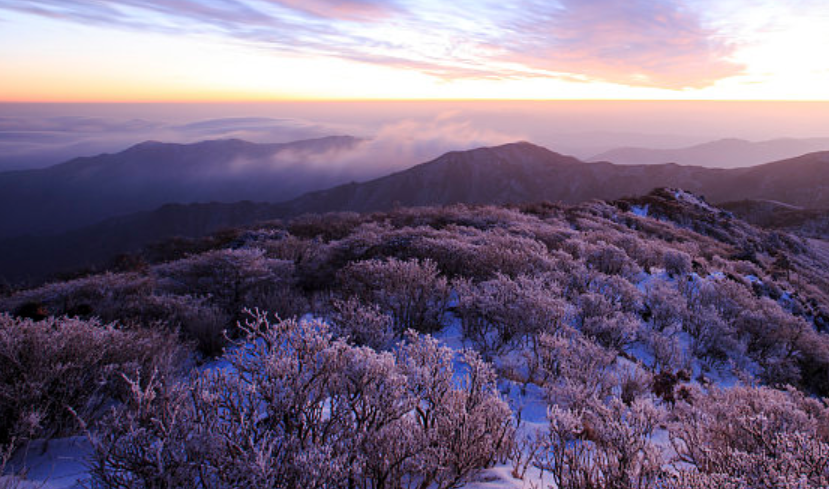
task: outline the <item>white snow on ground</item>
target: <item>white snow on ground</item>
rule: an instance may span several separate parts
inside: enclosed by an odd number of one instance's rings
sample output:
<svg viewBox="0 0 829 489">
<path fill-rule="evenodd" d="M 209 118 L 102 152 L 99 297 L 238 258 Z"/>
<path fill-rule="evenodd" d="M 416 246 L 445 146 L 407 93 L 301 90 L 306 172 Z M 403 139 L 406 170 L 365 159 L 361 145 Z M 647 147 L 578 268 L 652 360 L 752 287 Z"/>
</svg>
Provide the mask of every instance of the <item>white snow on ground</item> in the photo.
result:
<svg viewBox="0 0 829 489">
<path fill-rule="evenodd" d="M 703 208 L 716 212 L 720 212 L 720 210 L 713 207 L 695 195 L 681 190 L 677 190 L 674 194 L 674 199 L 681 201 Z"/>
<path fill-rule="evenodd" d="M 25 468 L 21 489 L 40 487 L 44 489 L 79 489 L 83 487 L 82 483 L 88 476 L 85 460 L 91 452 L 91 448 L 84 436 L 46 441 L 33 441 L 25 454 L 19 453 L 7 469 L 19 474 Z M 547 402 L 544 390 L 535 384 L 500 378 L 498 388 L 520 420 L 518 438 L 533 437 L 547 426 Z M 528 467 L 522 480 L 513 476 L 514 467 L 511 461 L 479 472 L 468 484 L 464 485 L 464 489 L 544 489 L 554 486 L 550 476 L 533 467 Z M 445 345 L 458 352 L 455 359 L 456 378 L 460 378 L 466 372 L 461 362 L 460 351 L 468 346 L 464 340 L 459 318 L 449 312 L 445 318 L 447 326 L 435 336 Z M 694 380 L 701 372 L 716 385 L 734 386 L 738 381 L 729 368 L 715 369 L 702 365 L 697 361 L 692 364 Z M 664 270 L 654 268 L 651 274 L 643 273 L 637 286 L 645 291 L 654 279 L 675 282 Z M 671 450 L 666 429 L 658 429 L 651 439 L 664 450 Z M 653 359 L 644 348 L 631 348 L 628 353 L 646 364 Z M 205 364 L 202 369 L 227 369 L 231 366 L 223 359 Z M 722 272 L 714 272 L 707 279 L 694 275 L 694 281 L 715 280 L 722 277 Z M 520 358 L 500 359 L 514 367 L 520 367 Z M 621 368 L 634 365 L 627 360 L 619 358 Z M 306 314 L 300 321 L 310 321 L 318 318 Z M 684 337 L 683 349 L 688 349 L 688 341 Z M 519 377 L 529 372 L 518 371 Z M 5 481 L 0 477 L 0 485 Z"/>
<path fill-rule="evenodd" d="M 551 478 L 549 474 L 542 475 L 538 469 L 530 467 L 525 475 L 523 480 L 512 476 L 513 467 L 509 464 L 502 464 L 482 471 L 463 487 L 463 489 L 545 489 L 552 486 Z"/>
<path fill-rule="evenodd" d="M 26 450 L 19 451 L 11 461 L 6 470 L 10 473 L 20 474 L 23 481 L 21 488 L 66 489 L 80 489 L 85 486 L 81 484 L 88 476 L 85 460 L 91 453 L 91 447 L 87 439 L 82 436 L 48 440 L 36 440 L 31 442 Z M 0 477 L 0 487 L 4 480 Z"/>
<path fill-rule="evenodd" d="M 749 275 L 745 275 L 744 278 L 748 281 L 753 284 L 754 283 L 762 284 L 763 282 L 757 276 L 750 274 Z"/>
<path fill-rule="evenodd" d="M 635 215 L 641 217 L 647 217 L 648 215 L 649 205 L 647 204 L 643 206 L 641 206 L 635 205 L 631 207 L 631 212 Z"/>
</svg>

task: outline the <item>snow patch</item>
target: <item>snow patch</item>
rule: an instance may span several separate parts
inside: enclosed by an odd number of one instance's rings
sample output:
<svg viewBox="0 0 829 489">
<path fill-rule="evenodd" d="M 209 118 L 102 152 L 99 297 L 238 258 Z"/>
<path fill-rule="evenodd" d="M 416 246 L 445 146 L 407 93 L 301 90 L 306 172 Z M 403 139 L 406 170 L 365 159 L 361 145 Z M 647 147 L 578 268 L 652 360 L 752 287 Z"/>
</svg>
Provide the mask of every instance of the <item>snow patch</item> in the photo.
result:
<svg viewBox="0 0 829 489">
<path fill-rule="evenodd" d="M 744 276 L 744 278 L 748 281 L 753 284 L 755 283 L 763 285 L 762 284 L 763 282 L 757 276 L 750 274 Z"/>
<path fill-rule="evenodd" d="M 47 440 L 32 440 L 28 446 L 20 450 L 10 462 L 7 472 L 15 474 L 24 474 L 22 487 L 36 487 L 44 489 L 80 489 L 84 487 L 83 483 L 89 475 L 85 460 L 92 454 L 92 447 L 84 435 L 66 438 Z M 4 482 L 0 477 L 0 482 Z"/>
<path fill-rule="evenodd" d="M 644 206 L 635 205 L 631 207 L 631 212 L 635 215 L 641 217 L 646 217 L 648 216 L 649 204 L 645 204 Z"/>
</svg>

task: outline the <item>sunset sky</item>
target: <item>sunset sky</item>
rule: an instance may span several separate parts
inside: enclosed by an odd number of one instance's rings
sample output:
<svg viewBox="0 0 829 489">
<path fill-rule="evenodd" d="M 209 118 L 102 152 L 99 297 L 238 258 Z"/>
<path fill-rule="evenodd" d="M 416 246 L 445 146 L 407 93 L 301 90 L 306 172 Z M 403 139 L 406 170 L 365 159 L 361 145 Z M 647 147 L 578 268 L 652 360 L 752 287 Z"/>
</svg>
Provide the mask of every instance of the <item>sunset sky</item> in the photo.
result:
<svg viewBox="0 0 829 489">
<path fill-rule="evenodd" d="M 822 0 L 487 0 L 143 0 L 0 0 L 0 101 L 200 101 L 346 99 L 614 99 L 829 100 L 829 57 L 822 52 L 829 43 L 829 3 Z"/>
</svg>

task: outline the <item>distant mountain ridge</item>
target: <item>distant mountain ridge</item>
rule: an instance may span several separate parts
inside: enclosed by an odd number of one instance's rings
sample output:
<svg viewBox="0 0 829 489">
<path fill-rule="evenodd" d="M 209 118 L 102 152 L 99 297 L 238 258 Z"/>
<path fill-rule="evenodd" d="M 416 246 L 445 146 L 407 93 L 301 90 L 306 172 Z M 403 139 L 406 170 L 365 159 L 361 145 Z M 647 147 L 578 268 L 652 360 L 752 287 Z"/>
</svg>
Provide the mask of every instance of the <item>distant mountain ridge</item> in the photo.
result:
<svg viewBox="0 0 829 489">
<path fill-rule="evenodd" d="M 118 153 L 78 158 L 44 169 L 6 172 L 0 174 L 0 238 L 36 234 L 51 234 L 90 225 L 110 217 L 151 210 L 168 203 L 231 202 L 246 200 L 278 201 L 287 200 L 310 190 L 323 188 L 350 180 L 360 175 L 358 170 L 347 168 L 334 170 L 309 163 L 341 150 L 349 149 L 360 143 L 360 139 L 347 136 L 333 136 L 323 138 L 276 144 L 260 144 L 237 140 L 214 140 L 191 144 L 178 144 L 150 141 L 138 144 Z"/>
<path fill-rule="evenodd" d="M 618 165 L 607 162 L 587 163 L 526 142 L 518 142 L 495 147 L 448 153 L 437 159 L 388 176 L 358 184 L 341 185 L 327 190 L 312 192 L 286 203 L 287 213 L 324 212 L 336 210 L 363 211 L 384 210 L 396 205 L 406 206 L 439 205 L 458 203 L 503 203 L 540 201 L 544 200 L 577 203 L 592 199 L 616 199 L 627 196 L 644 194 L 657 187 L 677 187 L 704 195 L 713 203 L 742 199 L 772 199 L 808 208 L 829 207 L 829 152 L 807 154 L 793 159 L 742 169 L 725 170 L 673 164 L 655 165 Z"/>
<path fill-rule="evenodd" d="M 809 153 L 829 150 L 829 138 L 812 138 L 802 139 L 786 138 L 755 142 L 733 138 L 729 138 L 678 149 L 655 149 L 640 147 L 624 147 L 610 150 L 587 159 L 587 161 L 609 161 L 619 164 L 652 164 L 675 163 L 682 165 L 695 165 L 716 168 L 735 168 L 746 167 L 794 157 Z"/>
<path fill-rule="evenodd" d="M 257 203 L 247 202 L 165 206 L 154 211 L 119 217 L 58 235 L 0 240 L 0 276 L 12 280 L 41 278 L 54 270 L 102 263 L 114 254 L 135 250 L 146 244 L 175 236 L 202 236 L 222 228 L 245 225 L 256 221 L 335 211 L 371 212 L 388 210 L 397 207 L 446 205 L 455 203 L 498 204 L 543 201 L 577 203 L 594 199 L 611 200 L 646 194 L 658 187 L 681 188 L 704 196 L 712 204 L 748 199 L 772 200 L 807 209 L 829 208 L 829 152 L 813 153 L 790 159 L 749 168 L 728 170 L 676 165 L 617 165 L 607 162 L 587 163 L 526 142 L 447 153 L 432 161 L 364 183 L 351 183 L 308 193 L 282 203 Z M 99 253 L 88 253 L 95 248 Z"/>
</svg>

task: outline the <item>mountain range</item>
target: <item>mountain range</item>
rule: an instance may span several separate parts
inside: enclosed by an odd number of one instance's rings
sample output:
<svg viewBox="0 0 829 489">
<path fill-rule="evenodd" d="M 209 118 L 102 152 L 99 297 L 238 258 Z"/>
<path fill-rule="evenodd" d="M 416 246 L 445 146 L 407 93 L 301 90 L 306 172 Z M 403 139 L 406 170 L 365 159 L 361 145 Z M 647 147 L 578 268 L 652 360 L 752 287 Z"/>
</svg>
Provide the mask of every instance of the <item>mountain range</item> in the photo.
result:
<svg viewBox="0 0 829 489">
<path fill-rule="evenodd" d="M 333 154 L 355 147 L 361 140 L 345 135 L 278 144 L 259 144 L 238 140 L 215 140 L 189 144 L 175 144 L 150 141 L 139 144 L 119 153 L 77 158 L 48 168 L 0 173 L 0 238 L 57 233 L 93 224 L 107 218 L 151 210 L 168 203 L 233 202 L 245 200 L 274 201 L 288 200 L 311 190 L 316 190 L 366 176 L 359 168 L 340 166 L 333 168 L 320 163 L 331 159 Z"/>
<path fill-rule="evenodd" d="M 803 139 L 785 138 L 755 142 L 733 138 L 729 138 L 676 149 L 656 149 L 640 147 L 624 147 L 610 150 L 587 159 L 587 161 L 609 161 L 624 165 L 675 163 L 682 165 L 692 165 L 716 168 L 733 168 L 746 167 L 794 157 L 808 153 L 829 150 L 829 138 L 807 138 Z"/>
<path fill-rule="evenodd" d="M 0 174 L 0 182 L 18 195 L 21 203 L 33 207 L 5 208 L 1 221 L 9 234 L 9 215 L 48 215 L 47 209 L 59 209 L 69 195 L 75 195 L 75 204 L 47 222 L 63 217 L 62 226 L 36 229 L 57 232 L 49 236 L 20 236 L 0 241 L 0 275 L 11 282 L 42 279 L 55 271 L 104 263 L 115 254 L 139 250 L 141 246 L 173 236 L 202 236 L 222 228 L 239 226 L 262 220 L 293 217 L 305 213 L 340 211 L 370 212 L 390 209 L 396 206 L 444 205 L 457 203 L 494 204 L 545 201 L 575 203 L 595 199 L 613 199 L 644 194 L 658 187 L 682 188 L 705 196 L 711 204 L 746 200 L 770 200 L 806 209 L 829 208 L 829 152 L 819 152 L 754 167 L 727 170 L 672 164 L 650 165 L 619 165 L 607 162 L 584 162 L 526 142 L 518 143 L 448 153 L 432 161 L 362 183 L 350 183 L 285 199 L 292 192 L 273 185 L 271 194 L 252 194 L 271 202 L 250 203 L 251 194 L 243 194 L 248 201 L 167 206 L 134 214 L 112 217 L 96 224 L 78 226 L 79 219 L 68 218 L 72 210 L 93 210 L 101 215 L 127 214 L 116 190 L 124 181 L 101 177 L 108 174 L 98 159 L 81 159 L 43 171 L 57 196 L 25 194 L 25 188 L 15 187 L 9 174 Z M 356 144 L 354 138 L 291 142 L 291 148 L 329 144 L 335 147 Z M 91 196 L 67 191 L 82 183 L 106 181 L 109 187 Z M 203 152 L 228 146 L 262 150 L 251 143 L 227 141 L 204 143 Z M 163 198 L 171 193 L 175 182 L 168 184 L 156 198 Z M 169 160 L 149 162 L 162 170 L 173 163 Z M 157 143 L 132 148 L 133 153 L 153 149 Z M 193 199 L 184 190 L 174 198 Z M 8 205 L 10 195 L 1 193 L 4 205 Z M 38 183 L 30 173 L 28 183 L 36 187 Z M 189 156 L 191 148 L 178 148 Z M 136 196 L 128 193 L 126 201 Z M 166 178 L 173 178 L 169 169 Z"/>
<path fill-rule="evenodd" d="M 726 170 L 673 164 L 649 165 L 618 165 L 607 162 L 587 163 L 526 142 L 519 142 L 496 147 L 448 153 L 437 159 L 397 173 L 363 183 L 342 185 L 326 190 L 309 193 L 284 204 L 286 216 L 304 212 L 351 211 L 361 212 L 387 209 L 396 206 L 443 205 L 457 203 L 506 203 L 540 201 L 576 203 L 594 199 L 615 199 L 627 196 L 644 194 L 657 187 L 678 187 L 706 196 L 709 201 L 716 203 L 745 199 L 771 199 L 807 208 L 829 208 L 829 151 L 809 154 L 786 160 L 748 168 Z"/>
</svg>

